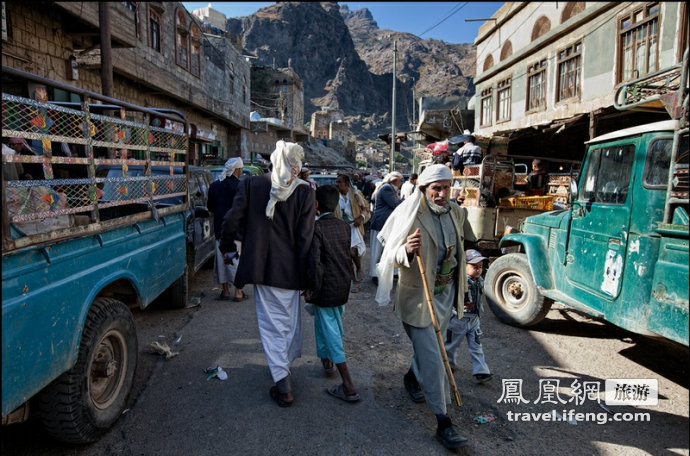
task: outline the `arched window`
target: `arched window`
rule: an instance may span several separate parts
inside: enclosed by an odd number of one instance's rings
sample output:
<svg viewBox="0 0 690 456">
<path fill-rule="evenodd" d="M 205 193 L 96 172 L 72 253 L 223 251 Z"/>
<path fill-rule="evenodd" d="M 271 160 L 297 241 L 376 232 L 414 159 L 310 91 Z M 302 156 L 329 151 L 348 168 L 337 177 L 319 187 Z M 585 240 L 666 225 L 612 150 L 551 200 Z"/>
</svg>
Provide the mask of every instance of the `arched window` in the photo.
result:
<svg viewBox="0 0 690 456">
<path fill-rule="evenodd" d="M 551 23 L 549 19 L 545 16 L 540 16 L 542 17 L 538 18 L 532 30 L 531 41 L 534 41 L 551 30 Z"/>
<path fill-rule="evenodd" d="M 243 85 L 242 86 L 243 103 L 247 104 L 247 83 L 246 78 L 244 75 L 242 78 Z"/>
<path fill-rule="evenodd" d="M 179 8 L 176 13 L 176 57 L 176 63 L 187 70 L 189 67 L 189 61 L 188 51 L 189 45 L 189 36 L 186 18 L 183 8 Z"/>
<path fill-rule="evenodd" d="M 286 79 L 284 79 L 282 89 L 283 93 L 287 93 L 287 89 L 288 83 Z"/>
<path fill-rule="evenodd" d="M 483 71 L 486 71 L 494 65 L 493 57 L 490 55 L 485 59 L 483 67 Z"/>
<path fill-rule="evenodd" d="M 565 22 L 569 19 L 582 12 L 585 8 L 585 2 L 567 2 L 564 7 L 561 16 L 561 23 Z"/>
<path fill-rule="evenodd" d="M 509 40 L 507 41 L 506 41 L 501 50 L 500 57 L 500 61 L 502 61 L 511 56 L 513 52 L 512 48 L 512 44 Z"/>
<path fill-rule="evenodd" d="M 200 31 L 197 25 L 193 23 L 190 29 L 191 43 L 190 68 L 190 72 L 195 76 L 200 77 L 201 52 L 202 44 L 202 39 Z"/>
</svg>

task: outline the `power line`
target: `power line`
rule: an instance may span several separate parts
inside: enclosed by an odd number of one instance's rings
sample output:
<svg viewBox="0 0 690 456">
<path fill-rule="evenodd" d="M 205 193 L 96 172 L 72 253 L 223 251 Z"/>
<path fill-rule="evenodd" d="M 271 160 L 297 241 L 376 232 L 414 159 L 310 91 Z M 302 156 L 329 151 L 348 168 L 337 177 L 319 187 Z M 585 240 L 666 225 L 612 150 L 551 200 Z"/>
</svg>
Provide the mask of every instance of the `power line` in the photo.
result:
<svg viewBox="0 0 690 456">
<path fill-rule="evenodd" d="M 423 32 L 419 35 L 420 39 L 423 35 L 432 30 L 451 17 L 459 11 L 470 2 L 464 2 L 466 3 L 456 5 L 448 14 L 446 17 L 445 17 L 440 21 Z"/>
</svg>

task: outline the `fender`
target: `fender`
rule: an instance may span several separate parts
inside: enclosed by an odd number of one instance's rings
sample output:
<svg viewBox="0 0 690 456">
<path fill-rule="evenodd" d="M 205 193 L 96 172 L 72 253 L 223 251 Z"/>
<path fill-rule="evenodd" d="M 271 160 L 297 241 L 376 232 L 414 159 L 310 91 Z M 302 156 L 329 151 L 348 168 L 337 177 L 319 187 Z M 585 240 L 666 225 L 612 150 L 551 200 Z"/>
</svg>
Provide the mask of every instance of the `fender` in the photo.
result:
<svg viewBox="0 0 690 456">
<path fill-rule="evenodd" d="M 505 247 L 521 245 L 527 257 L 530 265 L 533 278 L 537 287 L 543 290 L 554 289 L 554 283 L 550 261 L 547 250 L 547 246 L 542 236 L 534 234 L 518 233 L 511 233 L 503 236 L 499 243 L 499 247 Z"/>
</svg>

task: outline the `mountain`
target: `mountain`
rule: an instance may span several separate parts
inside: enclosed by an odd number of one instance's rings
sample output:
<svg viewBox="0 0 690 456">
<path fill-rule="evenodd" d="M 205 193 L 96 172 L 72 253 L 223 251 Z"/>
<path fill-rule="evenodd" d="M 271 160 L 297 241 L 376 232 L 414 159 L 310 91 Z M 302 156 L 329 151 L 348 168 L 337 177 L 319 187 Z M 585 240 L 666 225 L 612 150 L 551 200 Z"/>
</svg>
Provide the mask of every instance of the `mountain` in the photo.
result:
<svg viewBox="0 0 690 456">
<path fill-rule="evenodd" d="M 411 34 L 379 29 L 368 9 L 351 10 L 334 2 L 281 2 L 262 9 L 250 16 L 227 19 L 227 31 L 238 36 L 245 50 L 257 56 L 256 63 L 263 66 L 290 67 L 302 78 L 305 94 L 305 120 L 309 121 L 313 112 L 324 106 L 342 109 L 353 133 L 359 141 L 375 140 L 379 134 L 390 132 L 392 98 L 393 39 L 397 40 L 396 130 L 403 131 L 409 130 L 412 119 L 412 87 L 414 83 L 416 96 L 460 96 L 468 100 L 474 92 L 472 81 L 475 65 L 475 52 L 473 44 L 450 44 L 436 40 L 424 40 Z"/>
</svg>

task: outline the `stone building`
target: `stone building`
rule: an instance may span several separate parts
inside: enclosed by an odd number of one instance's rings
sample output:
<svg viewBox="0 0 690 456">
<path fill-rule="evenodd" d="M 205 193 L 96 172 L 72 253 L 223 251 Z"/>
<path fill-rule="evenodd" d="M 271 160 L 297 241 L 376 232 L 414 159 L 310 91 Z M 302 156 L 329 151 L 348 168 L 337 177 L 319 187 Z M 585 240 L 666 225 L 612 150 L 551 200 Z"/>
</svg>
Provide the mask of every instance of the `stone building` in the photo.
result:
<svg viewBox="0 0 690 456">
<path fill-rule="evenodd" d="M 251 100 L 252 114 L 250 124 L 250 133 L 247 140 L 247 147 L 253 158 L 257 153 L 267 159 L 275 148 L 276 141 L 281 139 L 292 142 L 308 141 L 308 134 L 304 126 L 304 89 L 301 79 L 292 68 L 275 68 L 259 66 L 251 66 Z"/>
<path fill-rule="evenodd" d="M 2 64 L 102 94 L 101 66 L 110 64 L 112 68 L 112 97 L 149 107 L 174 109 L 186 114 L 190 137 L 190 163 L 200 164 L 207 155 L 222 158 L 247 154 L 243 149 L 249 126 L 249 96 L 250 84 L 249 65 L 227 38 L 222 36 L 208 37 L 202 25 L 178 2 L 55 2 L 49 3 L 3 2 Z M 99 5 L 106 6 L 110 22 L 112 59 L 102 61 L 100 32 L 104 29 L 99 18 Z M 29 88 L 19 80 L 2 89 L 28 97 Z M 75 101 L 74 94 L 52 89 L 48 99 L 60 101 Z"/>
<path fill-rule="evenodd" d="M 667 118 L 667 114 L 620 112 L 613 107 L 616 91 L 623 83 L 657 71 L 681 61 L 683 51 L 688 45 L 688 8 L 683 2 L 507 2 L 479 30 L 475 43 L 477 51 L 477 73 L 475 79 L 475 132 L 481 136 L 500 135 L 509 137 L 508 151 L 512 154 L 539 155 L 581 159 L 584 153 L 584 142 L 595 136 L 622 128 Z"/>
<path fill-rule="evenodd" d="M 344 122 L 344 114 L 342 110 L 322 106 L 321 111 L 316 111 L 312 114 L 310 128 L 311 137 L 319 139 L 326 140 L 332 139 L 331 134 L 331 124 L 335 122 Z M 349 128 L 346 123 L 344 127 Z M 340 131 L 338 127 L 335 131 Z"/>
</svg>

